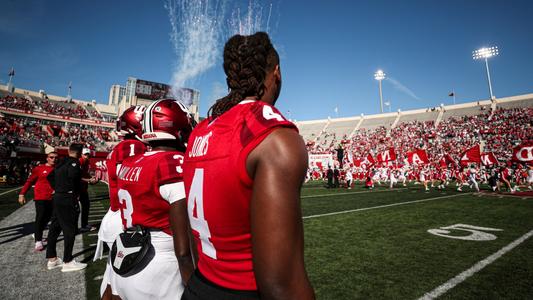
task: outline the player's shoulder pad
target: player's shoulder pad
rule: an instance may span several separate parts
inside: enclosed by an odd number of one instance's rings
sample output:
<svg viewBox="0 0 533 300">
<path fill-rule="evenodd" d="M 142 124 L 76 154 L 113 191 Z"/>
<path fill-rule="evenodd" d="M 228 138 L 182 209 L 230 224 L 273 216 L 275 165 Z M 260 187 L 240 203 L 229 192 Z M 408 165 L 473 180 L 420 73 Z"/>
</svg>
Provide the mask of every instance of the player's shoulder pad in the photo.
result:
<svg viewBox="0 0 533 300">
<path fill-rule="evenodd" d="M 277 108 L 262 101 L 255 101 L 248 104 L 249 108 L 244 117 L 244 128 L 241 137 L 243 144 L 247 144 L 250 141 L 275 127 L 284 127 L 291 128 L 298 130 L 295 124 L 286 119 Z"/>
</svg>

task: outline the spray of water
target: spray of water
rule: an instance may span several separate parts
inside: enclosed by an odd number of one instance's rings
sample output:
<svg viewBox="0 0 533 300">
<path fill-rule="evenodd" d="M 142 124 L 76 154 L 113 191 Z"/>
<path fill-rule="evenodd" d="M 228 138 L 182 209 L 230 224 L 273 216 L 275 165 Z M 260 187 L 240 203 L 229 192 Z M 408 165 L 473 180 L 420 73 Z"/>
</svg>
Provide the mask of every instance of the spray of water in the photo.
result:
<svg viewBox="0 0 533 300">
<path fill-rule="evenodd" d="M 245 13 L 241 15 L 241 10 L 238 6 L 231 14 L 231 17 L 229 21 L 229 31 L 231 35 L 236 34 L 245 35 L 249 35 L 262 30 L 268 32 L 269 30 L 270 21 L 272 14 L 272 2 L 268 6 L 268 12 L 266 22 L 264 22 L 263 13 L 263 8 L 260 4 L 255 1 L 249 0 Z"/>
<path fill-rule="evenodd" d="M 219 55 L 222 32 L 221 24 L 224 16 L 222 4 L 217 1 L 199 0 L 166 0 L 165 5 L 170 20 L 171 28 L 170 39 L 177 59 L 174 68 L 171 84 L 172 88 L 171 93 L 173 97 L 180 99 L 180 88 L 213 66 L 214 66 Z M 189 105 L 192 103 L 184 103 Z"/>
<path fill-rule="evenodd" d="M 231 12 L 226 20 L 226 8 L 227 4 L 225 0 L 165 0 L 164 6 L 167 11 L 171 27 L 170 40 L 176 56 L 171 83 L 171 96 L 177 99 L 183 99 L 181 88 L 191 83 L 201 75 L 215 65 L 221 57 L 222 46 L 226 39 L 234 34 L 249 35 L 261 30 L 269 32 L 270 28 L 270 22 L 273 4 L 268 4 L 268 12 L 265 23 L 263 16 L 263 6 L 258 4 L 257 0 L 249 0 L 244 14 L 241 16 L 241 8 L 237 6 Z M 190 102 L 185 104 L 190 106 Z"/>
</svg>

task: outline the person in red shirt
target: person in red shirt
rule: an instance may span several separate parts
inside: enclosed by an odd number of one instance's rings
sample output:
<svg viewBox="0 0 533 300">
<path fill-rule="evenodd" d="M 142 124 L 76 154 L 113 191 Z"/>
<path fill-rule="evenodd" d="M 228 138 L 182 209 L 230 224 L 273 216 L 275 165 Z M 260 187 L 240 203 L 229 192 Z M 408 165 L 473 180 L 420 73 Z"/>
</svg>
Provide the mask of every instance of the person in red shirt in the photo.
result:
<svg viewBox="0 0 533 300">
<path fill-rule="evenodd" d="M 187 205 L 190 224 L 198 252 L 198 267 L 186 286 L 182 299 L 314 299 L 314 294 L 305 269 L 303 228 L 300 201 L 300 189 L 305 178 L 308 162 L 306 147 L 295 125 L 284 118 L 274 106 L 281 89 L 281 75 L 278 55 L 266 33 L 259 32 L 249 36 L 235 35 L 228 40 L 224 48 L 224 68 L 229 89 L 228 95 L 216 101 L 209 111 L 209 117 L 198 125 L 191 135 L 185 155 L 184 170 L 184 179 L 188 200 Z"/>
<path fill-rule="evenodd" d="M 42 238 L 44 229 L 51 218 L 53 209 L 52 202 L 52 198 L 53 190 L 47 178 L 49 174 L 54 168 L 58 155 L 56 152 L 50 152 L 47 156 L 45 164 L 36 166 L 29 177 L 19 194 L 19 198 L 18 200 L 21 205 L 26 203 L 25 195 L 31 187 L 33 185 L 35 185 L 34 190 L 34 200 L 36 212 L 35 223 L 35 251 L 42 251 L 46 243 Z"/>
</svg>

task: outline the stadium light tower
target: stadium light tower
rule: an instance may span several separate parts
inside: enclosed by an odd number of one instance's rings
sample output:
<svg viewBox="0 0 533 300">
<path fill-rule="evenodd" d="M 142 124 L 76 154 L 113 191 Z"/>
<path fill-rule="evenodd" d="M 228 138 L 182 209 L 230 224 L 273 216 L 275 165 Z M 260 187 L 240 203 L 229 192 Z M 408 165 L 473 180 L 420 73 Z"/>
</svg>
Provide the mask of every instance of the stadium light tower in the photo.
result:
<svg viewBox="0 0 533 300">
<path fill-rule="evenodd" d="M 380 105 L 380 112 L 383 113 L 383 106 L 382 87 L 382 80 L 385 79 L 385 75 L 386 75 L 382 70 L 378 70 L 374 75 L 375 79 L 378 80 L 379 84 Z"/>
<path fill-rule="evenodd" d="M 485 60 L 486 69 L 489 88 L 490 95 L 490 99 L 493 100 L 494 98 L 491 82 L 490 73 L 488 63 L 488 58 L 499 55 L 498 47 L 485 47 L 480 49 L 473 51 L 473 58 L 474 60 L 483 59 Z"/>
</svg>

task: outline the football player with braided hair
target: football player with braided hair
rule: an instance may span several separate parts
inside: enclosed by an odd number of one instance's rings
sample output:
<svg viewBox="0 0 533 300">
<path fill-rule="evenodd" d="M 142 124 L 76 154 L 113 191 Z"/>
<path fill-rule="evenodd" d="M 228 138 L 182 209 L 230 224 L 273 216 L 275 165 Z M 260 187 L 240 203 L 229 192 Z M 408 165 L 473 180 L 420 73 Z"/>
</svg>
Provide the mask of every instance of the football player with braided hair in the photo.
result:
<svg viewBox="0 0 533 300">
<path fill-rule="evenodd" d="M 138 105 L 126 109 L 117 120 L 116 125 L 116 131 L 123 140 L 117 144 L 109 154 L 106 160 L 106 164 L 108 173 L 108 180 L 110 203 L 110 208 L 102 220 L 99 230 L 97 247 L 93 261 L 102 258 L 103 251 L 103 243 L 107 243 L 110 250 L 117 236 L 123 231 L 122 222 L 120 215 L 120 205 L 118 197 L 117 182 L 117 171 L 125 159 L 129 157 L 138 155 L 146 152 L 146 145 L 140 141 L 142 133 L 142 126 L 141 122 L 146 106 Z M 102 281 L 100 292 L 102 299 L 110 299 L 111 295 L 110 277 L 113 271 L 111 266 L 108 262 Z"/>
<path fill-rule="evenodd" d="M 209 110 L 209 117 L 198 125 L 191 135 L 185 156 L 184 176 L 190 225 L 198 253 L 198 267 L 188 283 L 182 299 L 314 299 L 314 293 L 305 270 L 303 228 L 300 201 L 300 190 L 306 174 L 308 163 L 306 147 L 295 125 L 284 118 L 274 105 L 280 93 L 282 81 L 278 55 L 266 33 L 260 32 L 248 36 L 236 35 L 228 40 L 224 48 L 224 68 L 230 93 L 217 101 Z"/>
</svg>

